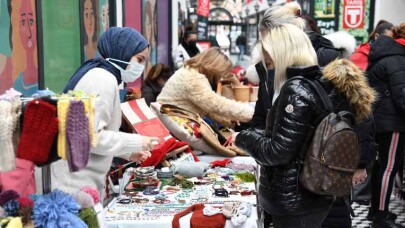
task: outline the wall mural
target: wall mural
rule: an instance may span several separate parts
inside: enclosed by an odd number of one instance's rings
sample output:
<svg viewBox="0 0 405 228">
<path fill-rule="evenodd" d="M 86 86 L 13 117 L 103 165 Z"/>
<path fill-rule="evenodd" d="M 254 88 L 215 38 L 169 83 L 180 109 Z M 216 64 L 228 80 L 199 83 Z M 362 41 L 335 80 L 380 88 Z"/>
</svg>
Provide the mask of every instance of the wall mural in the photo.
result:
<svg viewBox="0 0 405 228">
<path fill-rule="evenodd" d="M 35 8 L 35 0 L 0 0 L 0 86 L 0 94 L 5 92 L 9 88 L 13 87 L 27 96 L 31 95 L 38 90 L 38 66 L 37 33 L 37 22 Z"/>
<path fill-rule="evenodd" d="M 142 25 L 143 25 L 142 29 L 142 33 L 143 35 L 147 40 L 149 44 L 150 58 L 145 68 L 145 73 L 149 72 L 149 71 L 152 66 L 152 65 L 157 63 L 157 7 L 156 0 L 143 0 L 142 3 L 142 9 L 143 7 L 142 16 Z"/>
</svg>

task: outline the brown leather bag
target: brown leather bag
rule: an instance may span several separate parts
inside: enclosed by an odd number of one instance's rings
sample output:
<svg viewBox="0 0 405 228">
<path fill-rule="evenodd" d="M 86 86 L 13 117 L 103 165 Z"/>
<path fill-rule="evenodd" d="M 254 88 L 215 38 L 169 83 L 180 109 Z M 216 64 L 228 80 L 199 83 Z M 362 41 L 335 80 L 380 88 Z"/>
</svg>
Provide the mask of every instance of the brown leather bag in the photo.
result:
<svg viewBox="0 0 405 228">
<path fill-rule="evenodd" d="M 328 114 L 320 122 L 316 127 L 311 141 L 305 155 L 305 159 L 303 162 L 303 169 L 300 176 L 300 183 L 308 190 L 314 193 L 322 195 L 331 195 L 340 197 L 350 195 L 352 187 L 352 178 L 357 168 L 360 156 L 360 151 L 358 137 L 356 133 L 351 126 L 351 119 L 346 117 L 351 117 L 351 113 L 343 111 L 337 114 L 333 112 L 333 106 L 329 98 L 321 85 L 317 81 L 313 82 L 307 79 L 304 79 L 317 91 Z"/>
<path fill-rule="evenodd" d="M 173 105 L 167 104 L 163 104 L 161 107 L 160 112 L 167 115 L 171 116 L 175 116 L 188 119 L 192 121 L 198 125 L 198 131 L 201 135 L 206 143 L 215 149 L 219 155 L 227 157 L 234 157 L 237 155 L 247 155 L 242 151 L 232 145 L 228 146 L 224 146 L 219 142 L 217 134 L 213 131 L 211 127 L 197 114 L 179 107 Z"/>
</svg>

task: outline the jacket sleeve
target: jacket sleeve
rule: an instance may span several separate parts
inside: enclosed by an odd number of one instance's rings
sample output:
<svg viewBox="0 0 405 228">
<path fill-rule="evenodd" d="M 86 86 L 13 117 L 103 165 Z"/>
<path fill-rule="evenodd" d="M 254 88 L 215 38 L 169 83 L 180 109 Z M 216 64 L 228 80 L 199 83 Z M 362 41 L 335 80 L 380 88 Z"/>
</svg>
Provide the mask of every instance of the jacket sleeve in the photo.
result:
<svg viewBox="0 0 405 228">
<path fill-rule="evenodd" d="M 390 74 L 389 78 L 388 79 L 389 86 L 396 106 L 402 113 L 405 113 L 405 67 L 401 65 L 401 69 L 398 70 Z"/>
<path fill-rule="evenodd" d="M 283 89 L 279 96 L 278 105 L 271 108 L 276 108 L 273 127 L 269 135 L 263 135 L 254 131 L 243 131 L 236 137 L 236 145 L 248 153 L 261 165 L 272 166 L 284 165 L 288 164 L 297 158 L 308 133 L 310 129 L 310 125 L 316 116 L 320 114 L 321 108 L 315 98 L 319 99 L 307 88 L 303 86 L 299 79 L 291 81 L 284 85 Z"/>
<path fill-rule="evenodd" d="M 264 107 L 263 100 L 263 95 L 262 88 L 259 88 L 258 95 L 258 100 L 256 101 L 254 113 L 251 122 L 251 126 L 254 128 L 260 129 L 264 130 L 266 126 L 266 113 L 263 107 Z"/>
<path fill-rule="evenodd" d="M 355 129 L 354 129 L 358 136 L 360 141 L 361 157 L 358 165 L 358 169 L 362 169 L 366 168 L 372 163 L 375 158 L 378 147 L 377 143 L 375 141 L 375 135 L 376 133 L 374 117 L 371 115 L 368 119 L 357 125 L 356 125 Z"/>
<path fill-rule="evenodd" d="M 207 79 L 202 75 L 196 75 L 196 78 L 185 85 L 185 90 L 189 95 L 189 100 L 195 105 L 201 109 L 206 113 L 217 115 L 220 115 L 230 120 L 237 121 L 246 122 L 250 121 L 253 115 L 253 108 L 246 104 L 234 101 L 221 96 L 213 91 Z"/>
</svg>

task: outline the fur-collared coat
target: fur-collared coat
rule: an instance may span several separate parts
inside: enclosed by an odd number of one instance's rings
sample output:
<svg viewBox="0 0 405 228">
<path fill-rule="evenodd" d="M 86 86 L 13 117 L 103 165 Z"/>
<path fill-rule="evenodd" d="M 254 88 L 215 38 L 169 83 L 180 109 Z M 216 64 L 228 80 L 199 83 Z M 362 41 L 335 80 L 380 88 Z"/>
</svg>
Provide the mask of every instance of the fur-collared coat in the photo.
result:
<svg viewBox="0 0 405 228">
<path fill-rule="evenodd" d="M 227 126 L 232 126 L 231 121 L 249 122 L 253 115 L 253 108 L 248 105 L 228 99 L 219 95 L 214 91 L 205 75 L 201 74 L 195 69 L 187 67 L 183 67 L 175 72 L 175 73 L 166 83 L 157 99 L 158 102 L 174 105 L 199 114 L 201 116 L 206 116 L 218 122 Z"/>
<path fill-rule="evenodd" d="M 271 109 L 267 118 L 265 133 L 250 130 L 241 132 L 236 139 L 236 145 L 247 152 L 261 165 L 261 170 L 259 194 L 259 203 L 268 213 L 278 215 L 296 215 L 327 208 L 333 203 L 333 196 L 322 196 L 310 192 L 300 185 L 298 180 L 299 168 L 296 162 L 299 158 L 300 149 L 309 145 L 303 145 L 311 126 L 323 111 L 322 103 L 317 93 L 304 81 L 298 78 L 285 83 L 277 100 Z M 314 80 L 318 80 L 322 83 L 332 102 L 336 111 L 351 111 L 359 122 L 368 117 L 371 112 L 372 104 L 375 98 L 374 92 L 369 86 L 361 70 L 348 60 L 337 60 L 326 66 L 322 73 L 319 66 L 287 68 L 287 79 L 296 76 L 302 76 Z"/>
</svg>

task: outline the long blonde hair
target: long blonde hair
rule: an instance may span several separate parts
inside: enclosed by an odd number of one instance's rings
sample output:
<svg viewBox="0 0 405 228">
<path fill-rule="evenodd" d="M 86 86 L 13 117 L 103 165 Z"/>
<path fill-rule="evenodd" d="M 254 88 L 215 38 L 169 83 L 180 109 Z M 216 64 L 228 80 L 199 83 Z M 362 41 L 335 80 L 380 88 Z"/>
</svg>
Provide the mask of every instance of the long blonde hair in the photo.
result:
<svg viewBox="0 0 405 228">
<path fill-rule="evenodd" d="M 271 29 L 267 35 L 263 38 L 261 42 L 263 49 L 262 51 L 266 51 L 273 61 L 275 68 L 275 74 L 274 85 L 275 93 L 279 93 L 282 86 L 286 80 L 286 68 L 292 66 L 302 66 L 317 65 L 317 58 L 316 53 L 306 33 L 296 26 L 289 24 L 281 24 Z"/>
<path fill-rule="evenodd" d="M 206 76 L 211 85 L 215 87 L 216 85 L 222 77 L 228 76 L 231 70 L 233 65 L 230 59 L 223 53 L 222 53 L 218 47 L 212 47 L 187 60 L 184 66 L 189 67 L 196 69 L 200 73 Z"/>
<path fill-rule="evenodd" d="M 20 73 L 24 72 L 27 66 L 26 57 L 26 51 L 22 43 L 20 35 L 20 15 L 19 11 L 23 4 L 23 0 L 12 0 L 11 3 L 11 18 L 12 34 L 11 38 L 12 42 L 12 66 L 13 64 L 12 76 L 13 82 L 17 78 Z M 35 24 L 37 23 L 35 8 L 35 4 L 34 0 L 29 0 L 30 2 Z M 36 68 L 38 68 L 37 49 L 37 44 L 35 44 L 34 54 L 33 59 L 34 57 L 34 63 Z"/>
</svg>

